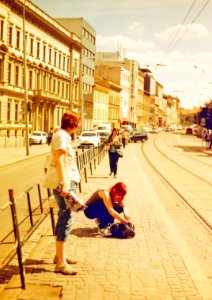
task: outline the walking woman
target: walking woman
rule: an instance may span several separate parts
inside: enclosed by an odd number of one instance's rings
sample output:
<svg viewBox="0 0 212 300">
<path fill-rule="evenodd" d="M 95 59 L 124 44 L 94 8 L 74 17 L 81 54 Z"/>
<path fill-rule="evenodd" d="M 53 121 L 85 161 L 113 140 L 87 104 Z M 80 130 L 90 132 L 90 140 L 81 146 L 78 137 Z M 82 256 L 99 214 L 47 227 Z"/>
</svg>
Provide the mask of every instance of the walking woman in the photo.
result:
<svg viewBox="0 0 212 300">
<path fill-rule="evenodd" d="M 71 210 L 67 208 L 65 203 L 64 198 L 70 192 L 75 192 L 80 179 L 79 173 L 76 162 L 75 155 L 74 151 L 72 147 L 71 136 L 76 130 L 78 126 L 79 121 L 79 117 L 76 113 L 72 112 L 68 112 L 63 114 L 61 122 L 61 128 L 56 131 L 53 135 L 51 145 L 51 155 L 50 159 L 51 165 L 56 168 L 56 172 L 55 176 L 57 177 L 56 184 L 53 190 L 53 193 L 59 207 L 58 218 L 55 230 L 56 242 L 56 254 L 54 262 L 56 263 L 55 272 L 64 274 L 69 275 L 73 275 L 77 274 L 77 270 L 68 264 L 75 264 L 76 261 L 66 256 L 65 249 L 67 239 L 71 230 L 72 214 Z M 60 185 L 61 189 L 59 190 L 57 189 L 57 185 Z"/>
<path fill-rule="evenodd" d="M 112 132 L 108 139 L 109 152 L 109 156 L 110 172 L 109 176 L 111 176 L 113 172 L 114 174 L 115 179 L 117 176 L 117 169 L 119 156 L 116 150 L 122 146 L 118 133 L 119 135 L 118 129 L 114 128 L 112 131 Z"/>
</svg>

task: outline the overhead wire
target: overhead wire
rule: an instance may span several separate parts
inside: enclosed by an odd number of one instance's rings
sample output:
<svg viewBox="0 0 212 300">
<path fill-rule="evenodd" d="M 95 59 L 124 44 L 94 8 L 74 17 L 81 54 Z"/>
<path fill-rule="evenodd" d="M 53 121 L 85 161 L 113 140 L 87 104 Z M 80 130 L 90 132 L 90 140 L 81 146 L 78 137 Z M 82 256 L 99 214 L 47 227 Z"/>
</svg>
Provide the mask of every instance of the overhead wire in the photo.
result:
<svg viewBox="0 0 212 300">
<path fill-rule="evenodd" d="M 185 22 L 189 15 L 197 0 L 194 0 L 188 11 L 183 19 L 183 20 L 179 26 L 177 31 L 175 33 L 173 37 L 172 38 L 170 43 L 165 51 L 164 56 L 169 52 L 169 50 L 176 39 L 181 29 L 181 26 L 185 24 Z"/>
<path fill-rule="evenodd" d="M 170 51 L 172 51 L 176 46 L 179 42 L 184 36 L 188 31 L 192 25 L 203 11 L 209 3 L 210 1 L 211 0 L 207 0 L 206 2 L 196 16 L 189 25 L 184 31 L 180 38 L 178 39 L 172 47 Z"/>
<path fill-rule="evenodd" d="M 182 39 L 184 36 L 188 31 L 192 25 L 203 11 L 206 7 L 209 4 L 210 0 L 207 0 L 190 24 L 187 27 L 181 35 L 176 41 L 176 39 L 181 29 L 181 26 L 184 25 L 185 22 L 190 13 L 196 2 L 196 0 L 194 0 L 191 5 L 188 11 L 183 19 L 183 20 L 180 25 L 177 31 L 173 37 L 167 48 L 164 53 L 162 58 L 159 64 L 156 65 L 155 72 L 157 69 L 157 67 L 163 64 L 163 61 L 166 55 L 173 50 L 176 46 Z M 175 42 L 174 44 L 173 46 L 173 42 Z"/>
</svg>

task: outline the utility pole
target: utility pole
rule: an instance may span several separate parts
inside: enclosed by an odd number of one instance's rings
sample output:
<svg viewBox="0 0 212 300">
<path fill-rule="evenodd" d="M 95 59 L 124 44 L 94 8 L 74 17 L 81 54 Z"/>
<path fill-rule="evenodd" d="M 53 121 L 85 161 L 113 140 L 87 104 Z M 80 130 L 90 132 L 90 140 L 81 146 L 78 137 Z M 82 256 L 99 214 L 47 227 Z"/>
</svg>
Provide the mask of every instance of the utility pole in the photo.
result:
<svg viewBox="0 0 212 300">
<path fill-rule="evenodd" d="M 29 154 L 29 108 L 30 108 L 28 100 L 27 80 L 27 73 L 26 54 L 26 50 L 25 31 L 25 6 L 26 0 L 24 0 L 23 9 L 23 51 L 24 67 L 23 72 L 24 70 L 24 94 L 25 112 L 25 126 L 26 152 L 27 157 Z"/>
<path fill-rule="evenodd" d="M 84 59 L 82 55 L 82 51 L 81 53 L 80 60 L 80 104 L 81 110 L 80 109 L 81 124 L 81 131 L 85 130 L 84 129 L 84 92 L 83 87 L 84 89 L 83 80 L 84 75 L 83 70 L 83 65 Z"/>
</svg>

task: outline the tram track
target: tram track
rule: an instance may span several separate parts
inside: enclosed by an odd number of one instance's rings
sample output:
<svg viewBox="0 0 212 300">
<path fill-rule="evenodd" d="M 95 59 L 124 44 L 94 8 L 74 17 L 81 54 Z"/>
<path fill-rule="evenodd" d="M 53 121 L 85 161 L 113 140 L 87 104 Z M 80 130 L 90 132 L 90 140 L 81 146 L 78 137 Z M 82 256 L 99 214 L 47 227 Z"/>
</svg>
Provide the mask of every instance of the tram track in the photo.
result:
<svg viewBox="0 0 212 300">
<path fill-rule="evenodd" d="M 157 141 L 160 137 L 155 137 L 151 139 L 146 144 L 142 144 L 142 151 L 144 156 L 146 160 L 153 170 L 159 174 L 159 175 L 171 188 L 180 198 L 193 213 L 203 226 L 211 233 L 212 225 L 209 217 L 207 212 L 203 209 L 199 209 L 199 205 L 202 205 L 202 200 L 198 198 L 197 194 L 195 199 L 191 199 L 191 197 L 187 197 L 184 186 L 185 185 L 189 186 L 189 182 L 195 182 L 195 186 L 202 186 L 203 190 L 207 190 L 212 193 L 211 189 L 211 185 L 209 181 L 205 179 L 198 175 L 193 171 L 188 170 L 185 165 L 183 166 L 168 155 L 158 146 Z M 182 182 L 182 177 L 186 181 L 184 185 Z M 179 177 L 181 177 L 181 182 L 179 185 Z M 165 148 L 163 144 L 163 149 Z"/>
<path fill-rule="evenodd" d="M 209 176 L 209 180 L 206 180 L 204 177 L 210 175 L 211 167 L 210 165 L 206 165 L 205 163 L 203 167 L 203 163 L 198 160 L 196 160 L 196 164 L 198 164 L 198 166 L 197 168 L 196 166 L 192 172 L 191 169 L 193 169 L 193 164 L 191 164 L 190 165 L 189 160 L 195 160 L 187 155 L 182 154 L 177 151 L 178 155 L 178 158 L 175 154 L 174 158 L 176 159 L 171 158 L 173 157 L 170 153 L 168 154 L 164 152 L 164 143 L 159 142 L 157 141 L 161 138 L 159 137 L 154 140 L 154 145 L 155 147 L 163 156 L 177 165 L 182 169 L 183 169 L 187 172 L 198 178 L 212 187 L 212 175 L 210 176 Z M 186 156 L 186 160 L 184 162 L 184 166 L 182 166 L 182 156 Z M 168 144 L 167 146 L 173 151 L 171 152 L 175 152 L 175 149 L 174 151 L 172 146 L 171 148 Z M 199 174 L 201 174 L 201 176 L 196 174 L 197 169 L 198 168 Z M 163 143 L 163 147 L 161 146 Z"/>
<path fill-rule="evenodd" d="M 207 163 L 204 160 L 203 162 L 203 157 L 201 157 L 202 159 L 194 157 L 190 155 L 184 153 L 186 152 L 182 151 L 179 151 L 179 149 L 176 145 L 177 141 L 177 137 L 179 137 L 179 135 L 177 134 L 171 134 L 167 135 L 163 136 L 167 146 L 173 150 L 174 151 L 181 154 L 181 155 L 185 156 L 191 160 L 196 161 L 202 164 L 203 165 L 207 166 L 211 168 L 212 166 L 212 161 L 211 164 Z M 199 152 L 197 153 L 201 153 L 200 154 L 205 156 L 202 152 L 202 146 L 199 146 L 198 151 L 196 148 L 198 147 L 190 146 L 189 149 L 193 150 L 194 153 Z M 170 135 L 171 135 L 172 139 L 174 142 L 171 146 L 170 143 Z M 181 145 L 180 148 L 186 147 L 186 145 Z M 173 145 L 174 143 L 174 147 Z"/>
</svg>

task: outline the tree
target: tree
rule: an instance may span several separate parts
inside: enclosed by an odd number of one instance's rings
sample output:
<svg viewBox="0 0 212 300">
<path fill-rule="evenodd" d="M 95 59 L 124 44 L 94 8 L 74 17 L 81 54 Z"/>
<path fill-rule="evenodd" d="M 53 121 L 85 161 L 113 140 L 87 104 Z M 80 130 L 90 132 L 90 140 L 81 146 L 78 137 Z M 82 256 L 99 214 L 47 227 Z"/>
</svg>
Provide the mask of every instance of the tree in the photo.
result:
<svg viewBox="0 0 212 300">
<path fill-rule="evenodd" d="M 199 124 L 201 124 L 201 119 L 205 119 L 205 127 L 208 129 L 212 129 L 212 100 L 209 101 L 211 102 L 206 103 L 204 107 L 202 107 L 200 112 L 199 113 Z"/>
</svg>

